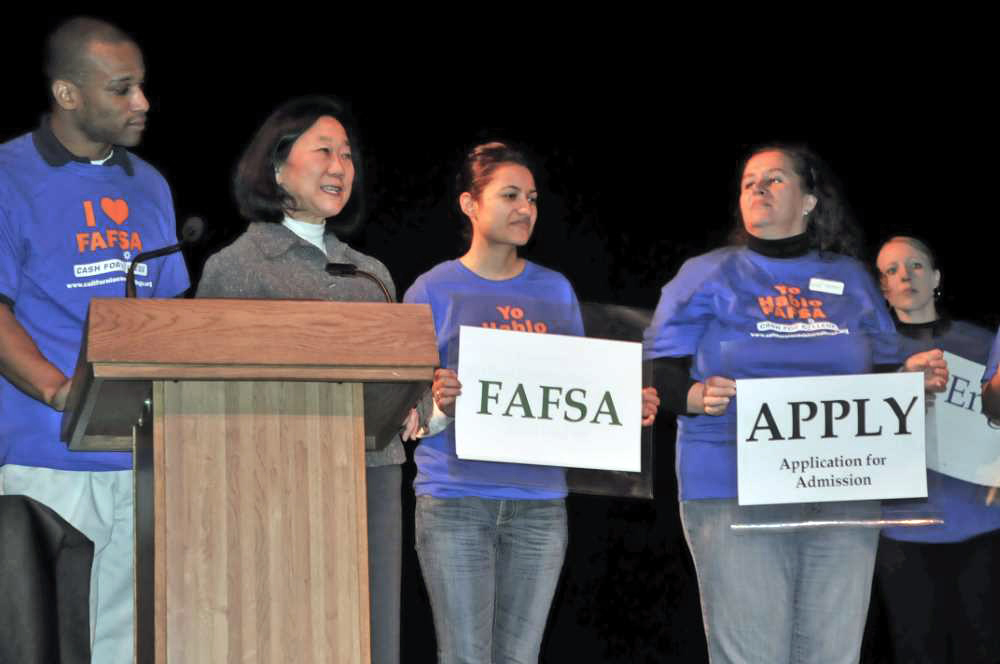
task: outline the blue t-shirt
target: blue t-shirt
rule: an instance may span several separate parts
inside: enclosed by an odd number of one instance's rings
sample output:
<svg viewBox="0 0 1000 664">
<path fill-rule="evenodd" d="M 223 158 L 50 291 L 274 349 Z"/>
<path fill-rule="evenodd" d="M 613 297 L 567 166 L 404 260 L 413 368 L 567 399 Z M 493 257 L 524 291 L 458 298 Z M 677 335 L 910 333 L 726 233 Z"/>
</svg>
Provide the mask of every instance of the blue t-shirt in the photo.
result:
<svg viewBox="0 0 1000 664">
<path fill-rule="evenodd" d="M 988 383 L 997 372 L 998 365 L 1000 365 L 1000 328 L 993 340 L 986 363 L 986 368 L 982 379 L 982 383 Z"/>
<path fill-rule="evenodd" d="M 98 165 L 73 161 L 56 167 L 46 162 L 28 134 L 0 146 L 0 300 L 12 306 L 15 317 L 34 341 L 44 357 L 69 377 L 75 369 L 91 297 L 123 296 L 127 264 L 139 252 L 176 243 L 176 223 L 170 191 L 162 176 L 147 163 L 129 154 L 134 174 L 127 174 L 122 164 Z M 62 414 L 21 392 L 5 379 L 0 378 L 0 463 L 71 470 L 119 470 L 133 467 L 130 452 L 71 452 L 59 438 Z M 135 272 L 138 296 L 174 297 L 190 285 L 180 253 L 140 265 Z"/>
<path fill-rule="evenodd" d="M 927 474 L 928 498 L 924 500 L 893 501 L 885 504 L 893 510 L 904 510 L 912 508 L 943 519 L 944 525 L 921 527 L 895 527 L 883 529 L 882 534 L 896 540 L 918 542 L 953 542 L 960 541 L 1000 528 L 1000 504 L 988 506 L 985 499 L 989 491 L 988 487 L 968 482 L 928 469 Z M 944 350 L 981 364 L 985 363 L 992 335 L 986 329 L 961 321 L 939 321 L 926 329 L 927 334 L 921 334 L 922 338 L 911 338 L 911 334 L 918 334 L 919 327 L 910 325 L 901 325 L 902 347 L 906 356 L 936 348 Z M 936 395 L 935 409 L 942 409 L 954 385 L 943 393 Z M 961 444 L 960 440 L 954 440 L 951 444 Z"/>
<path fill-rule="evenodd" d="M 835 254 L 811 252 L 795 258 L 770 258 L 743 247 L 727 247 L 687 260 L 673 280 L 665 285 L 651 324 L 644 334 L 644 356 L 646 360 L 664 357 L 692 357 L 691 377 L 700 382 L 715 374 L 733 379 L 853 374 L 870 372 L 874 364 L 900 364 L 899 340 L 887 308 L 870 275 L 857 260 Z M 722 416 L 686 415 L 678 416 L 677 463 L 681 499 L 735 498 L 737 494 L 736 459 L 736 399 Z"/>
<path fill-rule="evenodd" d="M 531 332 L 583 336 L 583 324 L 577 299 L 571 285 L 561 274 L 527 261 L 521 274 L 510 279 L 497 281 L 482 278 L 467 268 L 457 259 L 440 264 L 418 278 L 404 295 L 404 302 L 431 304 L 442 367 L 457 369 L 459 326 L 466 325 Z M 443 432 L 422 440 L 414 452 L 418 470 L 414 485 L 417 494 L 446 498 L 472 496 L 494 499 L 552 499 L 566 496 L 564 469 L 554 467 L 461 460 L 456 457 L 453 422 Z"/>
</svg>

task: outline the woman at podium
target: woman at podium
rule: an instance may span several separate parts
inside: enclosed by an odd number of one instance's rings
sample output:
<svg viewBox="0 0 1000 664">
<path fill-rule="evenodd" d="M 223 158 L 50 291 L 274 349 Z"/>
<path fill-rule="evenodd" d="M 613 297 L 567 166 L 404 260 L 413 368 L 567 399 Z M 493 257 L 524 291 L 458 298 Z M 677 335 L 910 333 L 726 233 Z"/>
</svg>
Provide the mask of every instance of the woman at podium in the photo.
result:
<svg viewBox="0 0 1000 664">
<path fill-rule="evenodd" d="M 360 302 L 394 302 L 395 290 L 391 275 L 381 262 L 350 247 L 341 238 L 363 222 L 364 207 L 360 147 L 348 113 L 340 102 L 329 97 L 311 96 L 289 100 L 272 113 L 257 132 L 239 162 L 234 182 L 235 196 L 241 215 L 250 223 L 245 232 L 230 245 L 207 260 L 197 293 L 198 297 L 308 299 Z M 407 413 L 404 437 L 414 434 L 417 416 L 409 408 L 407 387 L 388 384 L 365 384 L 365 419 L 367 442 L 366 462 L 372 663 L 398 663 L 401 560 L 401 468 L 406 456 L 399 438 L 400 421 Z M 363 271 L 375 279 L 362 278 Z"/>
<path fill-rule="evenodd" d="M 731 245 L 688 260 L 663 290 L 653 320 L 644 337 L 644 357 L 655 362 L 655 383 L 668 409 L 678 414 L 677 461 L 682 522 L 697 573 L 710 662 L 812 662 L 830 664 L 858 661 L 869 598 L 878 534 L 876 527 L 846 527 L 734 533 L 733 523 L 823 520 L 831 503 L 743 506 L 737 504 L 736 437 L 736 379 L 868 373 L 898 367 L 904 358 L 893 323 L 873 279 L 858 259 L 861 239 L 825 166 L 808 150 L 796 147 L 770 147 L 752 151 L 739 169 L 738 218 Z M 908 358 L 906 369 L 925 370 L 925 387 L 941 391 L 947 374 L 938 351 Z"/>
<path fill-rule="evenodd" d="M 903 503 L 942 519 L 942 525 L 922 527 L 892 527 L 883 529 L 877 554 L 877 588 L 887 618 L 893 661 L 917 664 L 982 663 L 995 662 L 1000 655 L 1000 601 L 1000 576 L 993 571 L 1000 556 L 1000 505 L 994 488 L 973 483 L 927 468 L 927 501 Z M 941 275 L 934 253 L 925 242 L 907 235 L 890 238 L 881 248 L 876 261 L 882 292 L 893 310 L 905 350 L 913 353 L 936 347 L 985 366 L 994 335 L 980 326 L 947 317 L 938 309 Z M 949 393 L 934 400 L 931 411 L 940 411 L 961 400 Z M 959 435 L 946 446 L 937 441 L 942 456 L 950 448 L 957 452 L 964 441 Z M 930 447 L 938 435 L 928 416 L 926 434 Z M 968 393 L 976 393 L 973 384 Z"/>
</svg>

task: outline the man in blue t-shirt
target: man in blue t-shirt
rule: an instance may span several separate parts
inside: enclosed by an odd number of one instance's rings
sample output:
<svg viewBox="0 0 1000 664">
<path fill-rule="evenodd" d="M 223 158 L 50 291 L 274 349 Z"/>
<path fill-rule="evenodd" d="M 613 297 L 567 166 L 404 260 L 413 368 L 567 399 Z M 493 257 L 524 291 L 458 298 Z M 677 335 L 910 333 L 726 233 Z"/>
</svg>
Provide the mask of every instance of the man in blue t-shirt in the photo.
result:
<svg viewBox="0 0 1000 664">
<path fill-rule="evenodd" d="M 122 296 L 128 262 L 141 251 L 176 243 L 176 223 L 169 186 L 154 168 L 125 149 L 140 143 L 149 106 L 142 90 L 145 73 L 141 51 L 130 37 L 103 21 L 81 17 L 64 23 L 51 34 L 46 45 L 46 70 L 53 106 L 37 130 L 0 145 L 0 458 L 0 493 L 28 495 L 52 508 L 95 542 L 90 595 L 91 644 L 94 662 L 129 662 L 133 657 L 133 549 L 131 453 L 124 452 L 71 452 L 59 439 L 61 415 L 71 383 L 90 300 L 96 296 Z M 137 294 L 146 297 L 174 297 L 190 285 L 182 258 L 177 254 L 137 266 Z"/>
</svg>

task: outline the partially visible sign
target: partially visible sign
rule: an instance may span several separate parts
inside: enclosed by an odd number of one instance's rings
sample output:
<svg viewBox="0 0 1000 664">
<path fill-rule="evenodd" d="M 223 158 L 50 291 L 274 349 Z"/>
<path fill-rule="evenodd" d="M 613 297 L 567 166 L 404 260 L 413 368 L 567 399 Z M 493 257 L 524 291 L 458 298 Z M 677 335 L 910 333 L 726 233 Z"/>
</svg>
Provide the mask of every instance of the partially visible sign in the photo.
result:
<svg viewBox="0 0 1000 664">
<path fill-rule="evenodd" d="M 937 434 L 928 439 L 927 460 L 928 468 L 962 480 L 988 486 L 1000 486 L 1000 431 L 982 414 L 981 381 L 985 366 L 945 351 L 950 377 L 949 384 L 944 392 L 936 395 L 928 414 L 928 428 Z"/>
<path fill-rule="evenodd" d="M 531 334 L 465 326 L 460 331 L 458 374 L 464 390 L 456 402 L 455 436 L 457 457 L 467 459 L 637 472 L 641 471 L 640 448 L 641 404 L 641 344 L 548 334 Z"/>
<path fill-rule="evenodd" d="M 838 501 L 926 496 L 924 393 L 922 373 L 906 373 L 737 380 L 738 494 L 740 505 Z"/>
</svg>

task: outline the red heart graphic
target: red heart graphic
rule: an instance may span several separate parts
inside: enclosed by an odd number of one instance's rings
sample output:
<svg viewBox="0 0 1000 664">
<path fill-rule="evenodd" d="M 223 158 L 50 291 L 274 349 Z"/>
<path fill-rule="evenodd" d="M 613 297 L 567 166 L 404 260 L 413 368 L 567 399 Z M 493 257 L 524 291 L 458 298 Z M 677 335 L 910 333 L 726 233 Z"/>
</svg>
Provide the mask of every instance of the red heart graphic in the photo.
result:
<svg viewBox="0 0 1000 664">
<path fill-rule="evenodd" d="M 119 225 L 123 223 L 129 217 L 129 209 L 125 199 L 120 199 L 114 200 L 103 196 L 100 202 L 102 210 L 112 221 Z"/>
</svg>

